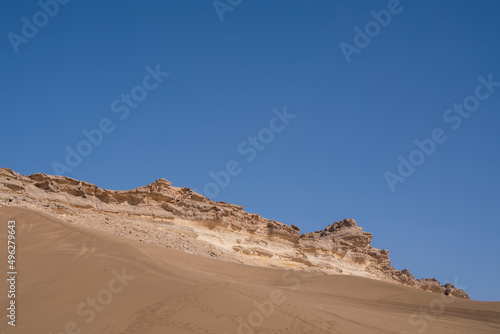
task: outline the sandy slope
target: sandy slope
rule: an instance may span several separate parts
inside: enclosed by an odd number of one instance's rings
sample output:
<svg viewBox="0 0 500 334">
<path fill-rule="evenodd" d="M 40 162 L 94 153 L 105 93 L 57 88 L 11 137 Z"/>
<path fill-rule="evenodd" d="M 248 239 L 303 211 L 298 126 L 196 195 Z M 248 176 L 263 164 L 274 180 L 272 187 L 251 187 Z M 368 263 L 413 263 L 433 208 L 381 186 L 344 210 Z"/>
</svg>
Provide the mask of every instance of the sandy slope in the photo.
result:
<svg viewBox="0 0 500 334">
<path fill-rule="evenodd" d="M 0 330 L 6 333 L 54 333 L 142 333 L 146 334 L 183 333 L 357 333 L 500 333 L 500 302 L 480 302 L 457 299 L 392 284 L 358 277 L 317 275 L 240 265 L 213 260 L 137 242 L 62 222 L 40 213 L 18 208 L 0 208 L 0 270 L 4 279 L 7 272 L 6 255 L 7 221 L 14 218 L 17 223 L 17 255 L 18 267 L 16 328 L 8 326 L 6 314 L 8 286 L 3 278 L 0 284 L 1 317 Z"/>
<path fill-rule="evenodd" d="M 335 222 L 318 231 L 301 234 L 298 227 L 262 217 L 257 214 L 246 212 L 242 205 L 213 201 L 185 187 L 176 187 L 163 178 L 147 185 L 129 190 L 107 190 L 87 182 L 67 177 L 37 173 L 26 176 L 5 168 L 0 168 L 0 206 L 22 207 L 43 212 L 72 224 L 94 229 L 130 239 L 223 261 L 262 267 L 288 270 L 292 269 L 310 272 L 320 272 L 331 275 L 342 274 L 370 278 L 470 300 L 466 292 L 456 288 L 450 283 L 443 285 L 433 278 L 415 278 L 407 269 L 399 270 L 390 265 L 389 250 L 375 248 L 371 245 L 372 235 L 350 218 Z"/>
</svg>

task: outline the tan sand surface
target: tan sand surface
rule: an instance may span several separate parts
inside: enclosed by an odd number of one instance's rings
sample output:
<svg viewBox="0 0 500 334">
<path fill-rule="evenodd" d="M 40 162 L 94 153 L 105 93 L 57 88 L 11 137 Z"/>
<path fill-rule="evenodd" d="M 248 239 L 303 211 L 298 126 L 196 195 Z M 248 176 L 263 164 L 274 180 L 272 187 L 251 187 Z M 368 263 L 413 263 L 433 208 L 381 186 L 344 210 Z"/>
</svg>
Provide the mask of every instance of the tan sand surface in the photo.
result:
<svg viewBox="0 0 500 334">
<path fill-rule="evenodd" d="M 188 333 L 220 334 L 231 333 L 270 333 L 274 334 L 307 333 L 469 333 L 500 333 L 500 302 L 480 302 L 453 298 L 389 283 L 351 276 L 315 274 L 249 266 L 223 262 L 151 245 L 63 222 L 42 213 L 21 208 L 3 207 L 0 211 L 0 270 L 3 278 L 0 284 L 1 317 L 0 332 L 26 334 L 62 334 L 139 333 L 143 334 Z M 7 325 L 8 290 L 7 277 L 7 220 L 16 220 L 16 260 L 17 268 L 16 297 L 16 327 Z"/>
</svg>

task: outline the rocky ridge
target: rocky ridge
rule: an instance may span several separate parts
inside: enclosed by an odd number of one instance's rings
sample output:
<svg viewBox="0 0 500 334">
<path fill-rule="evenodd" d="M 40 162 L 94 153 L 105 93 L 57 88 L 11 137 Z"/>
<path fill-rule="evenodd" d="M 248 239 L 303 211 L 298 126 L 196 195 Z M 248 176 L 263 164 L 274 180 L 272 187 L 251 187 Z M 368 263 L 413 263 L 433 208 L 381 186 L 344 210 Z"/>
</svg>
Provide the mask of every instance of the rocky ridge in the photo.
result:
<svg viewBox="0 0 500 334">
<path fill-rule="evenodd" d="M 376 249 L 371 246 L 372 234 L 364 231 L 353 219 L 345 219 L 328 226 L 323 230 L 300 235 L 300 229 L 244 211 L 243 206 L 213 201 L 189 189 L 172 186 L 168 180 L 160 179 L 148 185 L 131 190 L 119 191 L 102 189 L 93 184 L 67 177 L 46 175 L 39 173 L 25 176 L 8 169 L 0 168 L 0 205 L 19 206 L 43 211 L 71 223 L 83 225 L 117 235 L 186 252 L 232 262 L 278 268 L 288 268 L 333 274 L 355 275 L 392 282 L 441 294 L 461 298 L 470 299 L 466 293 L 450 284 L 442 285 L 435 279 L 417 279 L 405 269 L 400 271 L 392 267 L 387 250 Z"/>
</svg>

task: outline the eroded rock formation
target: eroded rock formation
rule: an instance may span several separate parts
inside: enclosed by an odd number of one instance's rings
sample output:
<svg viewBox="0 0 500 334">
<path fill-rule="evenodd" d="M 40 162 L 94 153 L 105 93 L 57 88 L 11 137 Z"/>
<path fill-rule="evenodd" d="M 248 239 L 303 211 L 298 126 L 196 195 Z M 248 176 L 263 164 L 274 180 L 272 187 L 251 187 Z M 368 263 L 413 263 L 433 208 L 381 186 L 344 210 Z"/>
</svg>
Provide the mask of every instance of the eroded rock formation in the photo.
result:
<svg viewBox="0 0 500 334">
<path fill-rule="evenodd" d="M 25 176 L 8 169 L 0 168 L 0 205 L 22 206 L 47 212 L 67 221 L 126 237 L 187 252 L 233 262 L 279 268 L 290 268 L 334 274 L 354 275 L 389 281 L 441 294 L 470 299 L 466 293 L 450 284 L 442 285 L 435 279 L 416 279 L 406 270 L 399 271 L 392 267 L 387 250 L 376 249 L 371 246 L 372 234 L 364 231 L 353 219 L 346 219 L 327 226 L 324 230 L 301 234 L 298 227 L 271 220 L 244 211 L 242 206 L 213 201 L 187 188 L 174 187 L 166 179 L 160 179 L 149 185 L 126 191 L 117 191 L 102 189 L 92 184 L 67 177 L 36 174 Z"/>
</svg>

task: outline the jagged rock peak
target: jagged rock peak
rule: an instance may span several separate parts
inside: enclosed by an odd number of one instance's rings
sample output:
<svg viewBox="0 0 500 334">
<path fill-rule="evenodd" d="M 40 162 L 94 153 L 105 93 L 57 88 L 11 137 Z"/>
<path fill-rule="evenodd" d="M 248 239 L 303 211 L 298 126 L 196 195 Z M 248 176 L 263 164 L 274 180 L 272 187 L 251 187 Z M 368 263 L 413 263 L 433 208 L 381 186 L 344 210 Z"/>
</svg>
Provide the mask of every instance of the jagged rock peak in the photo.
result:
<svg viewBox="0 0 500 334">
<path fill-rule="evenodd" d="M 357 225 L 355 220 L 351 218 L 350 218 L 340 221 L 333 223 L 335 224 L 329 225 L 323 230 L 329 232 L 333 232 L 340 231 L 340 230 L 352 227 L 355 227 L 362 228 Z"/>
<path fill-rule="evenodd" d="M 171 186 L 172 183 L 166 179 L 165 178 L 162 178 L 158 179 L 153 183 L 152 184 L 162 185 L 167 186 Z"/>
</svg>

